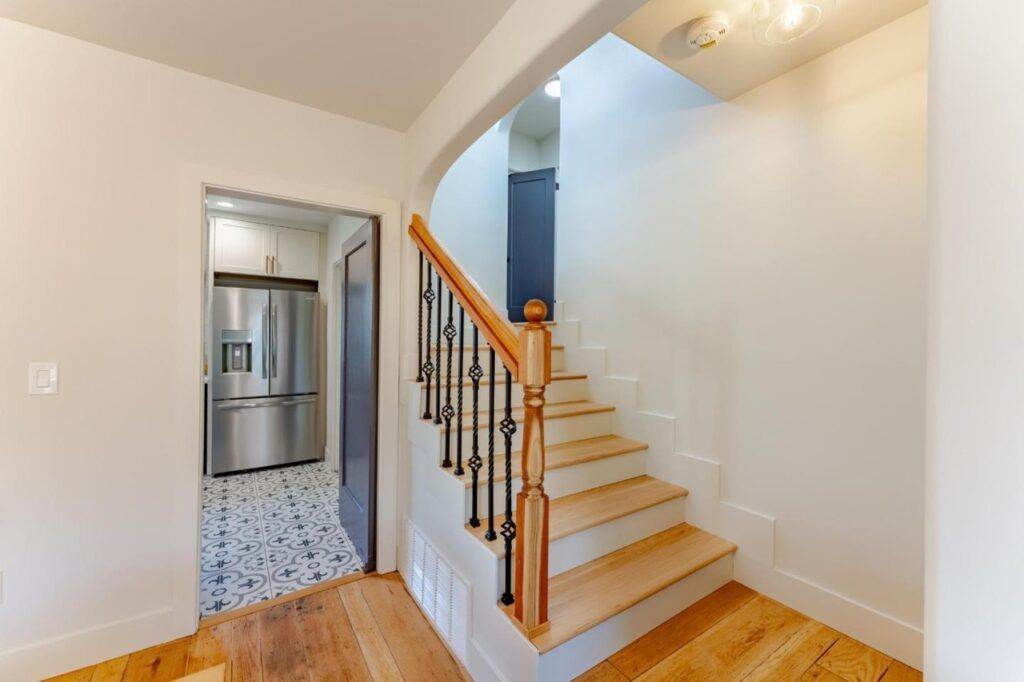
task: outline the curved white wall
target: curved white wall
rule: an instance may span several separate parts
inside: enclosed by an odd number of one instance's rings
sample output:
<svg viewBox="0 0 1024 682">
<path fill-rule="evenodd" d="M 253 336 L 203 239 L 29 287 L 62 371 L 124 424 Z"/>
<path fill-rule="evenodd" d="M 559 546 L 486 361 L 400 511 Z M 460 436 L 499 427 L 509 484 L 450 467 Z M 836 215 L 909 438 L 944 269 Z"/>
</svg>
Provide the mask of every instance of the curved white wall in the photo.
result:
<svg viewBox="0 0 1024 682">
<path fill-rule="evenodd" d="M 498 309 L 506 309 L 507 184 L 509 158 L 509 133 L 495 125 L 490 128 L 460 156 L 443 177 L 434 195 L 430 213 L 430 227 L 432 232 L 466 272 L 479 286 Z"/>
</svg>

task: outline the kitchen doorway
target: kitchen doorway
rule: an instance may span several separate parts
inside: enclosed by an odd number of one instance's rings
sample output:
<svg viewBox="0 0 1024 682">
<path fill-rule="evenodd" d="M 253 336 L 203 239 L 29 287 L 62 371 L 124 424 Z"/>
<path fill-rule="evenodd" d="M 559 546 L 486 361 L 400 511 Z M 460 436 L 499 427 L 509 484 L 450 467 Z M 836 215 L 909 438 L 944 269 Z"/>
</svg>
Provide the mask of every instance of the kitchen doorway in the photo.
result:
<svg viewBox="0 0 1024 682">
<path fill-rule="evenodd" d="M 338 387 L 329 377 L 337 375 L 327 350 L 332 347 L 329 309 L 332 297 L 332 263 L 343 241 L 371 218 L 365 214 L 234 191 L 207 189 L 205 201 L 209 237 L 204 290 L 205 343 L 205 436 L 200 534 L 199 615 L 205 618 L 321 586 L 364 571 L 367 567 L 351 536 L 366 537 L 366 530 L 347 527 L 340 519 L 338 451 L 328 446 L 329 414 L 337 411 Z"/>
</svg>

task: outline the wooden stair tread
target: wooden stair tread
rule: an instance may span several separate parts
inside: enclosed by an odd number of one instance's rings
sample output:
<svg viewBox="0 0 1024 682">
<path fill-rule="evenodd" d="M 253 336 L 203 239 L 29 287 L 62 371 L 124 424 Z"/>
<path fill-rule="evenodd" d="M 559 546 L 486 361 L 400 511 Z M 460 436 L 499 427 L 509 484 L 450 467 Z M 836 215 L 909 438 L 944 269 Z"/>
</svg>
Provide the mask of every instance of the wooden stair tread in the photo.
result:
<svg viewBox="0 0 1024 682">
<path fill-rule="evenodd" d="M 583 373 L 578 373 L 561 370 L 552 370 L 551 377 L 552 382 L 560 381 L 579 380 L 585 380 L 589 376 Z M 495 385 L 505 385 L 505 380 L 503 374 L 501 375 L 496 375 Z M 465 387 L 472 386 L 472 380 L 468 378 L 464 378 L 461 384 Z M 480 387 L 489 385 L 489 381 L 486 375 L 480 381 Z M 451 383 L 452 387 L 456 387 L 460 384 L 457 379 L 453 379 Z M 441 382 L 441 389 L 448 387 L 448 381 Z M 425 381 L 419 382 L 421 387 L 425 389 L 426 385 Z M 468 395 L 471 401 L 471 394 L 464 393 L 464 403 Z"/>
<path fill-rule="evenodd" d="M 688 524 L 683 523 L 551 578 L 549 584 L 549 629 L 530 640 L 540 653 L 544 653 L 588 630 L 736 550 L 736 545 Z M 511 618 L 511 607 L 502 607 Z"/>
<path fill-rule="evenodd" d="M 592 438 L 545 446 L 545 472 L 574 465 L 649 449 L 648 445 L 644 443 L 616 435 L 605 435 Z M 495 482 L 504 481 L 504 454 L 495 452 Z M 513 478 L 519 477 L 521 468 L 521 451 L 513 451 L 512 456 L 512 472 Z M 467 468 L 465 473 L 458 477 L 468 489 L 472 484 L 471 472 Z M 479 484 L 486 483 L 486 468 L 481 468 L 479 475 Z"/>
<path fill-rule="evenodd" d="M 543 411 L 543 416 L 545 420 L 561 419 L 590 414 L 615 411 L 615 407 L 587 400 L 545 404 Z M 479 411 L 478 428 L 485 432 L 489 423 L 487 410 L 485 406 L 486 396 L 482 396 Z M 499 424 L 503 417 L 504 408 L 500 406 L 505 397 L 496 395 L 495 417 Z M 472 412 L 463 412 L 463 431 L 470 431 L 472 427 Z M 519 424 L 523 421 L 524 407 L 518 407 L 512 409 L 512 417 Z M 496 450 L 501 446 L 503 436 L 496 431 L 495 438 Z M 456 429 L 456 422 L 454 417 L 452 423 L 452 431 Z M 438 426 L 443 429 L 443 424 Z M 430 419 L 425 421 L 434 422 Z"/>
<path fill-rule="evenodd" d="M 686 496 L 689 492 L 684 488 L 647 476 L 640 476 L 550 500 L 549 540 L 554 541 L 674 499 Z M 484 519 L 480 527 L 474 528 L 467 524 L 466 528 L 499 557 L 504 557 L 504 543 L 499 539 L 487 541 L 483 538 L 488 525 Z M 500 525 L 503 517 L 496 516 L 494 522 L 497 529 Z"/>
</svg>

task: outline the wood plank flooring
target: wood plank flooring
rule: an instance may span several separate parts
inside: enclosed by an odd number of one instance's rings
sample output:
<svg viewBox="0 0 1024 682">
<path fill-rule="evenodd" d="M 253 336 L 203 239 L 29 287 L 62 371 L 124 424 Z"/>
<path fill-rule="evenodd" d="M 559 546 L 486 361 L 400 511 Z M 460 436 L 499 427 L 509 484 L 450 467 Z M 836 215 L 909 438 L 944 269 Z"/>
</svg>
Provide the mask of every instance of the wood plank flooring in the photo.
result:
<svg viewBox="0 0 1024 682">
<path fill-rule="evenodd" d="M 224 663 L 227 669 L 227 682 L 294 680 L 465 680 L 464 673 L 410 597 L 397 573 L 373 576 L 202 628 L 195 634 L 50 679 L 62 682 L 112 682 L 169 681 Z"/>
<path fill-rule="evenodd" d="M 171 681 L 224 663 L 228 681 L 325 680 L 463 680 L 468 679 L 416 606 L 396 573 L 373 576 L 201 628 L 196 634 L 52 678 L 64 682 L 106 682 Z M 922 682 L 922 673 L 744 586 L 731 582 L 622 649 L 577 679 L 582 682 L 660 681 L 664 680 L 769 681 Z"/>
<path fill-rule="evenodd" d="M 858 682 L 887 682 L 922 681 L 920 672 L 752 590 L 738 583 L 731 582 L 630 644 L 578 678 L 576 682 L 623 682 L 629 680 L 655 681 L 670 680 L 762 681 L 811 680 Z"/>
</svg>

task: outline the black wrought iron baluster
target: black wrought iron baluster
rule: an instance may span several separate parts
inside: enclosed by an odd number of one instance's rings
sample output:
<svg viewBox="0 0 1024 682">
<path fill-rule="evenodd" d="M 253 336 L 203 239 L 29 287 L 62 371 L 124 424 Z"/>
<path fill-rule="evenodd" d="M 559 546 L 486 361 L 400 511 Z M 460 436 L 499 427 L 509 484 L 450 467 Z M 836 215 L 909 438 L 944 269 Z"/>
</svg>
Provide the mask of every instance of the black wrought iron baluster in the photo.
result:
<svg viewBox="0 0 1024 682">
<path fill-rule="evenodd" d="M 453 322 L 453 294 L 449 287 L 448 297 L 447 321 L 442 332 L 447 342 L 447 353 L 445 403 L 442 412 L 445 428 L 444 458 L 442 464 L 444 468 L 452 468 L 451 451 L 451 433 L 452 419 L 455 413 L 452 403 L 452 364 L 454 340 L 456 336 L 456 329 Z"/>
<path fill-rule="evenodd" d="M 432 312 L 432 304 L 436 297 L 432 287 L 432 266 L 428 261 L 427 268 L 427 287 L 423 294 L 423 299 L 426 303 L 427 335 L 424 361 L 422 367 L 422 371 L 426 379 L 426 390 L 425 409 L 423 415 L 423 419 L 432 419 L 431 406 L 431 385 L 433 374 L 435 369 L 430 357 L 429 338 L 430 324 Z"/>
<path fill-rule="evenodd" d="M 512 378 L 510 370 L 505 369 L 505 394 L 504 417 L 501 422 L 501 431 L 504 436 L 505 462 L 505 501 L 504 520 L 501 526 L 501 534 L 504 540 L 505 560 L 505 590 L 501 597 L 502 604 L 508 605 L 514 603 L 514 597 L 512 593 L 512 547 L 516 534 L 516 526 L 513 520 L 512 511 L 512 465 L 511 460 L 513 435 L 518 431 L 516 423 L 512 416 Z"/>
<path fill-rule="evenodd" d="M 424 256 L 422 252 L 419 252 L 419 272 L 418 277 L 419 289 L 418 302 L 417 325 L 417 334 L 418 356 L 417 375 L 416 382 L 424 382 L 423 367 L 423 329 L 422 325 L 423 319 L 423 297 L 424 293 L 423 280 L 423 274 Z"/>
<path fill-rule="evenodd" d="M 456 463 L 454 471 L 455 476 L 462 476 L 465 472 L 463 466 L 463 397 L 464 363 L 465 348 L 464 343 L 464 332 L 465 312 L 460 304 L 459 309 L 458 338 L 458 368 L 456 414 Z"/>
<path fill-rule="evenodd" d="M 475 322 L 473 328 L 472 341 L 473 351 L 472 362 L 469 373 L 472 383 L 472 414 L 471 437 L 471 454 L 468 463 L 471 473 L 471 511 L 470 526 L 479 527 L 480 523 L 478 505 L 478 494 L 479 472 L 482 467 L 482 459 L 479 454 L 478 428 L 479 412 L 479 384 L 483 374 L 483 370 L 479 362 L 479 333 Z"/>
<path fill-rule="evenodd" d="M 489 349 L 489 391 L 488 446 L 487 461 L 488 465 L 487 476 L 487 507 L 488 529 L 485 533 L 485 539 L 492 541 L 496 539 L 497 535 L 494 528 L 494 443 L 495 421 L 495 353 L 493 347 Z"/>
<path fill-rule="evenodd" d="M 437 379 L 435 387 L 435 398 L 437 409 L 435 413 L 434 424 L 442 424 L 441 405 L 441 345 L 442 323 L 442 299 L 443 285 L 440 272 L 437 273 L 437 302 L 436 345 L 435 362 L 437 375 Z"/>
</svg>

